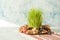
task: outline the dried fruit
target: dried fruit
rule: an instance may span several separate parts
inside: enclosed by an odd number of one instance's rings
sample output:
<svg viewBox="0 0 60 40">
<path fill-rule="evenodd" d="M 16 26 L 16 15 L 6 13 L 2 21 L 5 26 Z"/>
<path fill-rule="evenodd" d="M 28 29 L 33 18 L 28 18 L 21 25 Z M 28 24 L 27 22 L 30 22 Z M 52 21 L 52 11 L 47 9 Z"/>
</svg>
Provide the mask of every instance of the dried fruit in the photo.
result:
<svg viewBox="0 0 60 40">
<path fill-rule="evenodd" d="M 50 35 L 51 34 L 51 30 L 50 30 L 46 33 Z"/>
<path fill-rule="evenodd" d="M 32 35 L 40 34 L 38 35 L 45 34 L 49 34 L 50 35 L 51 34 L 51 30 L 49 25 L 43 25 L 38 28 L 34 27 L 27 27 L 27 25 L 23 25 L 25 26 L 21 26 L 19 29 L 19 33 L 20 32 L 28 34 L 32 34 L 30 35 L 34 34 Z"/>
<path fill-rule="evenodd" d="M 26 34 L 33 34 L 33 31 L 32 30 L 28 30 L 27 29 Z"/>
<path fill-rule="evenodd" d="M 42 25 L 38 30 L 40 31 L 37 33 L 42 34 L 51 34 L 51 30 L 49 25 Z"/>
<path fill-rule="evenodd" d="M 32 28 L 33 34 L 38 34 L 38 32 L 37 28 L 33 28 L 33 30 Z"/>
<path fill-rule="evenodd" d="M 34 28 L 32 27 L 27 27 L 27 30 L 32 30 Z"/>
<path fill-rule="evenodd" d="M 26 26 L 22 26 L 19 28 L 19 32 L 25 33 L 27 31 L 27 27 Z"/>
</svg>

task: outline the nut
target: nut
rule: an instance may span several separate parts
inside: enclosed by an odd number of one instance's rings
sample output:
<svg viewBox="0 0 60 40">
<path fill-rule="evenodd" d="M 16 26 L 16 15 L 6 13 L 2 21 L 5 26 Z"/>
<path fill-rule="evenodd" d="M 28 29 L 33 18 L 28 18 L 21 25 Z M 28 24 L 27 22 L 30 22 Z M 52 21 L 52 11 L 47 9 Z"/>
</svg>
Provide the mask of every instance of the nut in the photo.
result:
<svg viewBox="0 0 60 40">
<path fill-rule="evenodd" d="M 33 31 L 32 30 L 28 30 L 27 29 L 26 34 L 33 34 Z"/>
<path fill-rule="evenodd" d="M 20 32 L 25 33 L 27 31 L 27 27 L 26 26 L 22 26 L 18 29 L 19 31 Z"/>
<path fill-rule="evenodd" d="M 32 28 L 33 34 L 38 34 L 38 32 L 37 28 L 33 28 L 33 30 Z"/>
</svg>

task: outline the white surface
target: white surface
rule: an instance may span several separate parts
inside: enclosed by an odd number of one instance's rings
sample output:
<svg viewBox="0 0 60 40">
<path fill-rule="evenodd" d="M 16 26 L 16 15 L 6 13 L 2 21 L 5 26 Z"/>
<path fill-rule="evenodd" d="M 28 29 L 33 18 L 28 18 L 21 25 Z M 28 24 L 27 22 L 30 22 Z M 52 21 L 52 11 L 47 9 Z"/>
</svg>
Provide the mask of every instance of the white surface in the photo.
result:
<svg viewBox="0 0 60 40">
<path fill-rule="evenodd" d="M 16 27 L 19 26 L 10 22 L 5 21 L 0 19 L 0 27 Z"/>
<path fill-rule="evenodd" d="M 4 28 L 0 29 L 0 40 L 37 40 L 27 35 L 19 33 L 17 30 L 17 28 Z"/>
<path fill-rule="evenodd" d="M 18 25 L 12 23 L 2 20 L 0 20 L 0 40 L 37 40 L 27 35 L 23 34 L 22 34 L 17 31 Z"/>
</svg>

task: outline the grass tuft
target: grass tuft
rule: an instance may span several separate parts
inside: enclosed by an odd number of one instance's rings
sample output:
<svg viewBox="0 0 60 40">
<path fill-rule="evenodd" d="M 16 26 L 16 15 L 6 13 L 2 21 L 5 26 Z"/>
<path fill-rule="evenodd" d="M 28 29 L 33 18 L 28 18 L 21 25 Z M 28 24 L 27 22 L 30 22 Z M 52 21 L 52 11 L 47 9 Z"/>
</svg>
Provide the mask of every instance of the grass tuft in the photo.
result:
<svg viewBox="0 0 60 40">
<path fill-rule="evenodd" d="M 36 27 L 37 28 L 41 26 L 42 24 L 42 11 L 39 9 L 33 8 L 29 10 L 27 17 L 28 22 L 28 26 L 32 27 Z"/>
</svg>

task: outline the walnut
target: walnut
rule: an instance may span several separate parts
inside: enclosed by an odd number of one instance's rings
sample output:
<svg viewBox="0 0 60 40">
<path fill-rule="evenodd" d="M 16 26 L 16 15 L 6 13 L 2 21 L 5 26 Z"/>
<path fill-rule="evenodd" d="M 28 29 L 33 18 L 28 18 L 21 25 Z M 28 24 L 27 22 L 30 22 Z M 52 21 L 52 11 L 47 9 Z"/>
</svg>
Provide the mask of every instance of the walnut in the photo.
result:
<svg viewBox="0 0 60 40">
<path fill-rule="evenodd" d="M 49 25 L 42 25 L 39 29 L 39 34 L 51 34 L 51 30 Z"/>
</svg>

